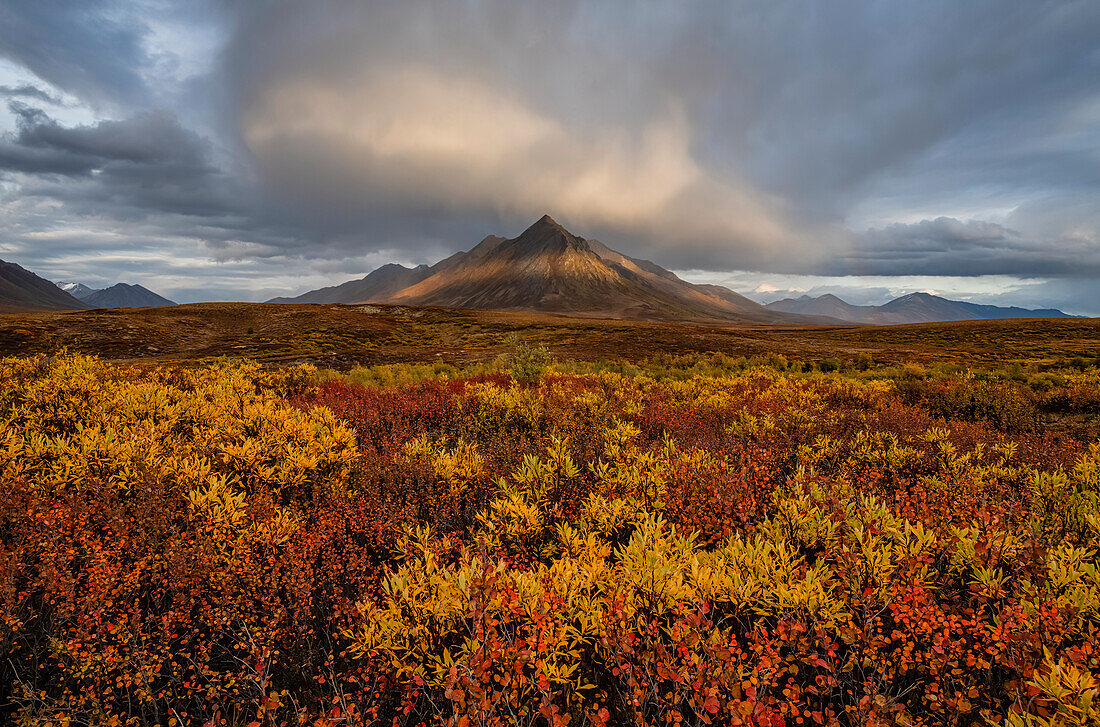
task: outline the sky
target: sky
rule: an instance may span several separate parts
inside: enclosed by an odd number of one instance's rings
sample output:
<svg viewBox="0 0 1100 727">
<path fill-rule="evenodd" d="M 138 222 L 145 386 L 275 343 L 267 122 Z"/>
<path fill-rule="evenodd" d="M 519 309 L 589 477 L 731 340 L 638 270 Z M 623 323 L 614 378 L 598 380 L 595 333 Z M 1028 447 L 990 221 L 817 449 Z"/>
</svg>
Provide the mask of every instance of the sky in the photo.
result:
<svg viewBox="0 0 1100 727">
<path fill-rule="evenodd" d="M 0 256 L 49 278 L 98 286 L 137 282 L 178 301 L 263 300 L 358 278 L 384 262 L 430 263 L 493 234 L 515 236 L 546 212 L 577 234 L 671 269 L 692 281 L 721 283 L 765 302 L 790 295 L 834 293 L 854 303 L 878 303 L 918 289 L 979 302 L 1100 315 L 1100 6 L 1095 0 L 945 1 L 629 0 L 394 0 L 0 0 Z"/>
</svg>

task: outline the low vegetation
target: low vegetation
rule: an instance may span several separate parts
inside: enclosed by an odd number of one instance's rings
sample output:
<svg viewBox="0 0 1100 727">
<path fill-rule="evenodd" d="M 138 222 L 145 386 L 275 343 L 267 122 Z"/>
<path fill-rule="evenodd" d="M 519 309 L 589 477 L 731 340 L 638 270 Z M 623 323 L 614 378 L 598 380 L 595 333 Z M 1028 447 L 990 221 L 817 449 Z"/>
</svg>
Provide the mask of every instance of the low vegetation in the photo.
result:
<svg viewBox="0 0 1100 727">
<path fill-rule="evenodd" d="M 619 357 L 635 362 L 673 351 L 694 355 L 716 352 L 735 357 L 783 356 L 803 362 L 851 363 L 866 367 L 917 362 L 927 365 L 954 362 L 970 368 L 990 368 L 1010 360 L 1060 367 L 1075 359 L 1093 363 L 1100 348 L 1100 319 L 994 320 L 898 326 L 847 326 L 819 327 L 722 325 L 581 318 L 528 313 L 374 305 L 307 305 L 204 303 L 143 310 L 109 310 L 6 314 L 0 327 L 0 356 L 52 354 L 61 348 L 114 361 L 165 363 L 208 361 L 221 356 L 246 357 L 271 365 L 310 364 L 346 371 L 357 365 L 440 362 L 459 366 L 492 364 L 499 355 L 513 353 L 504 340 L 515 335 L 534 350 L 544 346 L 561 358 L 593 363 Z"/>
<path fill-rule="evenodd" d="M 0 359 L 0 722 L 32 725 L 475 725 L 692 724 L 781 725 L 1078 725 L 1100 721 L 1100 577 L 1096 568 L 1100 541 L 1100 373 L 1093 359 L 1042 360 L 981 369 L 931 362 L 886 367 L 866 356 L 659 356 L 632 362 L 552 363 L 538 342 L 517 343 L 509 354 L 465 368 L 443 363 L 353 368 L 348 374 L 303 367 L 268 370 L 241 360 L 194 367 L 118 365 L 79 355 Z"/>
</svg>

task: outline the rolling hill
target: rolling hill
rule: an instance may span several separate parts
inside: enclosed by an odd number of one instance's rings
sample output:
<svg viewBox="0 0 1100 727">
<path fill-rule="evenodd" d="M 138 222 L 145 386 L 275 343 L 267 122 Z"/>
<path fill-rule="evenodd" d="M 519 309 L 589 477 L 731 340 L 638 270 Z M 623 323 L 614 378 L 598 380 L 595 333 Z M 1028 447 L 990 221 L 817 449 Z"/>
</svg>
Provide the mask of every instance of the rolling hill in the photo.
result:
<svg viewBox="0 0 1100 727">
<path fill-rule="evenodd" d="M 358 303 L 369 302 L 636 319 L 679 320 L 716 320 L 758 323 L 838 322 L 834 319 L 776 312 L 720 286 L 690 284 L 652 262 L 628 257 L 598 242 L 575 236 L 546 214 L 517 237 L 509 239 L 489 235 L 470 251 L 460 252 L 426 269 L 387 265 L 360 280 L 303 294 L 292 299 L 278 298 L 271 302 Z"/>
<path fill-rule="evenodd" d="M 865 306 L 851 305 L 831 293 L 817 297 L 805 296 L 784 299 L 766 305 L 769 310 L 807 316 L 825 316 L 851 322 L 870 324 L 897 324 L 1016 318 L 1070 318 L 1075 317 L 1055 309 L 1029 309 L 976 304 L 962 301 L 956 301 L 925 293 L 911 293 L 879 306 Z"/>
<path fill-rule="evenodd" d="M 78 299 L 59 288 L 51 282 L 42 278 L 14 263 L 0 260 L 0 310 L 14 311 L 33 310 L 81 310 L 89 307 Z"/>
</svg>

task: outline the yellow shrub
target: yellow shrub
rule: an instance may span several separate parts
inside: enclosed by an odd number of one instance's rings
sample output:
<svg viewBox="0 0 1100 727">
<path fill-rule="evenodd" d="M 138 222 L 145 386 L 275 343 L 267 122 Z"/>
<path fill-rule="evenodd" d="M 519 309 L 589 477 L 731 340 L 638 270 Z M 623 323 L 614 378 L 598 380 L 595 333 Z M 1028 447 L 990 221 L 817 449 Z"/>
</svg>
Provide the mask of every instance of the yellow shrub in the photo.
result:
<svg viewBox="0 0 1100 727">
<path fill-rule="evenodd" d="M 284 505 L 344 490 L 353 460 L 358 456 L 354 433 L 325 408 L 304 411 L 289 404 L 283 397 L 308 385 L 314 375 L 309 367 L 263 373 L 256 364 L 219 362 L 208 368 L 145 371 L 105 363 L 87 356 L 61 356 L 47 365 L 33 359 L 0 360 L 0 383 L 8 387 L 0 412 L 0 476 L 5 481 L 24 479 L 44 492 L 105 488 L 122 496 L 155 485 L 173 492 L 186 502 L 193 517 L 237 533 L 248 527 L 254 536 L 281 545 L 297 530 L 297 519 L 287 507 L 277 506 L 273 515 L 258 522 L 248 520 L 248 494 L 259 487 L 273 491 Z"/>
<path fill-rule="evenodd" d="M 1075 666 L 1064 659 L 1056 659 L 1047 651 L 1042 667 L 1029 684 L 1038 691 L 1038 697 L 1047 702 L 1054 713 L 1045 716 L 1029 713 L 1018 714 L 1010 712 L 1005 723 L 1010 727 L 1071 727 L 1100 724 L 1100 705 L 1096 700 L 1100 687 L 1100 681 L 1087 670 Z"/>
</svg>

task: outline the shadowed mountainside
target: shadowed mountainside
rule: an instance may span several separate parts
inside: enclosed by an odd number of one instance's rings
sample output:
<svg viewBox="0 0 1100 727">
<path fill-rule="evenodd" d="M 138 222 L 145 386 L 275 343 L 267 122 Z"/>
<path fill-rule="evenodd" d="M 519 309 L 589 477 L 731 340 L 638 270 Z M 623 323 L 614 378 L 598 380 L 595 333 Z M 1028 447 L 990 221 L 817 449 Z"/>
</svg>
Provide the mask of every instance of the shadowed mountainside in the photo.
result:
<svg viewBox="0 0 1100 727">
<path fill-rule="evenodd" d="M 852 305 L 832 294 L 826 294 L 818 297 L 802 296 L 796 299 L 790 298 L 770 303 L 765 307 L 771 310 L 809 316 L 825 316 L 849 322 L 872 324 L 903 324 L 992 319 L 1029 318 L 1070 318 L 1075 317 L 1055 309 L 1044 309 L 1032 310 L 1016 307 L 1004 307 L 951 300 L 925 293 L 913 293 L 898 298 L 880 306 L 864 306 Z"/>
<path fill-rule="evenodd" d="M 82 297 L 83 302 L 93 308 L 133 308 L 171 306 L 174 302 L 140 285 L 119 283 L 108 288 L 91 292 Z"/>
<path fill-rule="evenodd" d="M 0 260 L 0 310 L 7 311 L 32 310 L 80 310 L 88 307 L 78 299 L 58 287 L 53 283 L 40 277 L 16 264 Z"/>
<path fill-rule="evenodd" d="M 273 303 L 345 303 L 383 301 L 404 289 L 421 281 L 431 273 L 428 265 L 421 265 L 414 268 L 408 268 L 400 264 L 390 263 L 378 268 L 363 278 L 347 282 L 343 284 L 311 291 L 296 297 L 280 297 L 267 301 Z"/>
</svg>

